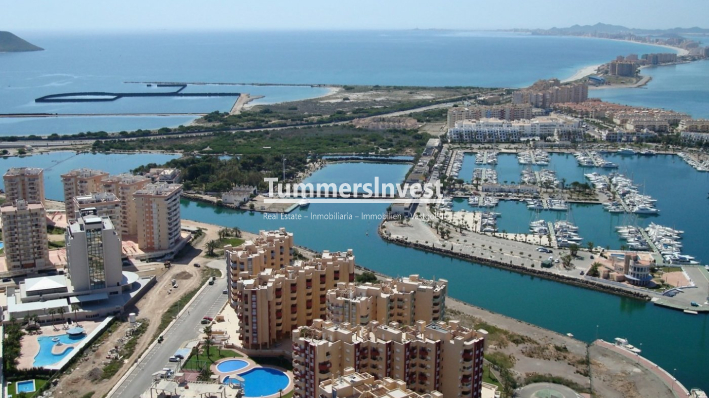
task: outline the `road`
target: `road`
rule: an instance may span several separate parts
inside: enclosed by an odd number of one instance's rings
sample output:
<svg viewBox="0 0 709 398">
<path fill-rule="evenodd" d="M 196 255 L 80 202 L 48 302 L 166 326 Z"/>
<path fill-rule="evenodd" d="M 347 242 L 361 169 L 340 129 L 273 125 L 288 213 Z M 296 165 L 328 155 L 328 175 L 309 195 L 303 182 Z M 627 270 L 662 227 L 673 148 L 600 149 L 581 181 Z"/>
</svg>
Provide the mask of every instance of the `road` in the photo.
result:
<svg viewBox="0 0 709 398">
<path fill-rule="evenodd" d="M 204 325 L 199 324 L 204 316 L 214 317 L 225 303 L 227 296 L 222 291 L 227 288 L 226 278 L 221 278 L 216 281 L 215 285 L 205 287 L 189 306 L 187 311 L 183 313 L 167 332 L 163 334 L 164 340 L 161 344 L 157 344 L 147 351 L 146 355 L 142 357 L 139 363 L 119 385 L 112 397 L 137 398 L 152 385 L 152 374 L 169 365 L 168 359 L 187 341 L 197 339 Z"/>
</svg>

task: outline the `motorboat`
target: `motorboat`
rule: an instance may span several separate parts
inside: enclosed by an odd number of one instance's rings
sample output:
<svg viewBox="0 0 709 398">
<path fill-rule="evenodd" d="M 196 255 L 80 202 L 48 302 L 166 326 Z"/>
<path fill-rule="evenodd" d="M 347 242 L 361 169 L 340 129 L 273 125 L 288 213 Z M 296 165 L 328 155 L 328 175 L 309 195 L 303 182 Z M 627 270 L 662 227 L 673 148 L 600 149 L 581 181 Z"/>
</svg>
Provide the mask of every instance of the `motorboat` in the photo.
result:
<svg viewBox="0 0 709 398">
<path fill-rule="evenodd" d="M 306 208 L 310 205 L 310 201 L 307 200 L 307 199 L 303 199 L 298 202 L 298 206 L 301 208 Z"/>
<path fill-rule="evenodd" d="M 659 210 L 655 208 L 645 205 L 637 205 L 632 211 L 636 214 L 658 214 Z"/>
<path fill-rule="evenodd" d="M 633 353 L 639 354 L 641 351 L 640 349 L 635 347 L 629 343 L 627 339 L 623 338 L 616 337 L 615 340 L 615 344 L 616 346 L 624 349 L 629 351 Z"/>
<path fill-rule="evenodd" d="M 635 155 L 636 153 L 633 149 L 625 147 L 618 150 L 617 153 L 621 155 Z"/>
</svg>

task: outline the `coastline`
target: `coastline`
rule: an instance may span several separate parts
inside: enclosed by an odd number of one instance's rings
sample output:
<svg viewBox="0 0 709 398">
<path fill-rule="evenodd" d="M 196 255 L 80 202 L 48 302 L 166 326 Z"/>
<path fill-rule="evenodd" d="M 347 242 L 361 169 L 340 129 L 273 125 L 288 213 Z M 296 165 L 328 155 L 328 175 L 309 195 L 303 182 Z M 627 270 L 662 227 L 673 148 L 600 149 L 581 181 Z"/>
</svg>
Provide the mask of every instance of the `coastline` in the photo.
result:
<svg viewBox="0 0 709 398">
<path fill-rule="evenodd" d="M 264 102 L 255 104 L 251 101 L 244 105 L 242 109 L 246 110 L 250 109 L 255 106 L 266 105 L 272 105 L 285 103 L 305 100 L 309 100 L 328 97 L 338 93 L 344 89 L 342 87 L 330 86 L 317 86 L 320 88 L 325 88 L 329 91 L 321 95 L 305 98 L 301 98 L 293 100 L 276 102 Z M 261 96 L 261 98 L 266 98 L 266 96 Z"/>
<path fill-rule="evenodd" d="M 581 79 L 590 75 L 596 74 L 597 70 L 604 64 L 593 65 L 587 66 L 577 70 L 573 75 L 561 81 L 561 83 L 567 83 L 575 81 Z"/>
</svg>

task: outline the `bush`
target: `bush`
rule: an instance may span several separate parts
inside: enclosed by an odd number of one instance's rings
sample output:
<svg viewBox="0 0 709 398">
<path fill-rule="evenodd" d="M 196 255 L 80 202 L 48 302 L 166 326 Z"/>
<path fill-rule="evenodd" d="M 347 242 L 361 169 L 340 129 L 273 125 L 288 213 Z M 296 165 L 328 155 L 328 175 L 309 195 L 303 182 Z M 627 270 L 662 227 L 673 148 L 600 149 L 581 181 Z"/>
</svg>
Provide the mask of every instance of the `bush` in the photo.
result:
<svg viewBox="0 0 709 398">
<path fill-rule="evenodd" d="M 358 283 L 374 283 L 378 280 L 376 276 L 373 272 L 367 271 L 366 271 L 361 274 L 355 277 L 355 281 Z"/>
</svg>

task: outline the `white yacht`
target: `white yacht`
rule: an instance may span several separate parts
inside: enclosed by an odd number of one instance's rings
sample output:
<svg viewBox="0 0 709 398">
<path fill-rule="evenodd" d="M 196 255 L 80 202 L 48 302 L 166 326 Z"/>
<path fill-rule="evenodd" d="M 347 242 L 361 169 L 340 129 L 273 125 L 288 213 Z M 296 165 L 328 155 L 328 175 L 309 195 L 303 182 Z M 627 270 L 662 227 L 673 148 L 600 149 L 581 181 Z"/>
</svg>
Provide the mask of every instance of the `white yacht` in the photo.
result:
<svg viewBox="0 0 709 398">
<path fill-rule="evenodd" d="M 639 214 L 658 214 L 659 210 L 655 208 L 651 207 L 647 205 L 637 205 L 633 210 L 634 213 Z"/>
<path fill-rule="evenodd" d="M 615 337 L 615 344 L 616 346 L 627 350 L 634 353 L 638 354 L 642 351 L 641 350 L 628 343 L 627 339 L 617 337 L 616 339 Z"/>
<path fill-rule="evenodd" d="M 636 153 L 633 149 L 625 147 L 618 150 L 617 153 L 621 155 L 635 155 Z"/>
<path fill-rule="evenodd" d="M 310 201 L 307 200 L 307 199 L 303 199 L 298 202 L 298 206 L 301 208 L 306 208 L 310 205 Z"/>
</svg>

